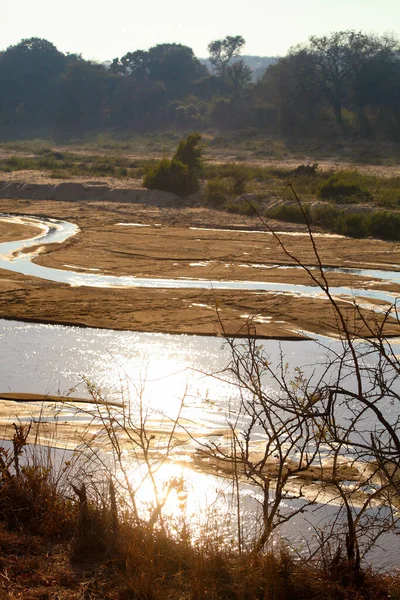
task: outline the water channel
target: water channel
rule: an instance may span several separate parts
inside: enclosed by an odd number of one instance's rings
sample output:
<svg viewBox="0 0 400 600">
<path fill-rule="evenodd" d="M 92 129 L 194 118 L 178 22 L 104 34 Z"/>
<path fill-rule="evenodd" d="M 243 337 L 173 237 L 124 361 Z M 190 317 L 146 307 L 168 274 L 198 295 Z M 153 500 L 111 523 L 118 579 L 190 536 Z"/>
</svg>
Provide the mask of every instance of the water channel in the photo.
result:
<svg viewBox="0 0 400 600">
<path fill-rule="evenodd" d="M 141 401 L 147 406 L 149 422 L 156 426 L 161 417 L 174 419 L 183 396 L 185 400 L 182 417 L 190 426 L 192 435 L 206 436 L 216 441 L 228 427 L 228 421 L 238 408 L 238 391 L 229 379 L 209 376 L 226 368 L 231 355 L 220 338 L 79 328 L 56 325 L 33 324 L 0 320 L 0 361 L 5 366 L 0 375 L 0 391 L 52 394 L 68 394 L 72 397 L 90 397 L 84 378 L 97 386 L 108 399 L 120 400 L 121 396 L 134 402 L 140 390 Z M 215 282 L 192 280 L 145 280 L 132 277 L 113 277 L 46 268 L 32 263 L 30 254 L 19 253 L 20 249 L 57 241 L 63 241 L 79 231 L 75 225 L 54 220 L 40 221 L 32 218 L 20 221 L 40 226 L 42 233 L 30 240 L 0 244 L 0 268 L 75 285 L 104 286 L 129 286 L 202 287 L 255 289 L 313 295 L 320 292 L 310 286 L 286 286 L 261 282 Z M 288 364 L 289 371 L 299 367 L 311 372 L 323 368 L 328 352 L 340 353 L 340 342 L 316 336 L 314 340 L 297 342 L 269 340 L 262 342 L 273 364 L 278 367 L 282 359 Z M 216 500 L 229 512 L 232 499 L 231 483 L 215 476 L 192 471 L 175 464 L 165 476 L 183 473 L 189 490 L 202 490 L 203 496 L 188 493 L 187 515 L 192 518 Z M 316 513 L 306 519 L 300 516 L 281 532 L 299 549 L 310 529 L 335 512 L 335 506 L 326 506 L 322 517 Z M 375 550 L 371 557 L 376 566 L 394 566 L 398 564 L 397 541 L 385 539 L 385 551 Z M 393 301 L 394 295 L 376 290 L 353 290 L 338 287 L 334 294 L 356 295 Z M 249 527 L 253 521 L 254 506 L 253 491 L 249 486 L 243 486 L 242 490 Z M 399 281 L 399 272 L 374 271 L 373 277 L 385 280 Z M 53 419 L 62 420 L 76 419 L 76 413 L 66 406 Z M 15 418 L 20 408 L 15 404 Z M 400 346 L 395 343 L 394 348 L 400 351 Z"/>
</svg>

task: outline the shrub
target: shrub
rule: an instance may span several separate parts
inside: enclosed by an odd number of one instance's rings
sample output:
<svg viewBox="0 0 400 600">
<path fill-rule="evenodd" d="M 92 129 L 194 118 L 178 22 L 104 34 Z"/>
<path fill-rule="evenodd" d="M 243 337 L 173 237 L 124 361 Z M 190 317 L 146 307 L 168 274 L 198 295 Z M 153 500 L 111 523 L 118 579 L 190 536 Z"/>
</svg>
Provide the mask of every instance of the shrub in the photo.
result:
<svg viewBox="0 0 400 600">
<path fill-rule="evenodd" d="M 329 177 L 329 178 L 320 185 L 317 191 L 317 195 L 322 199 L 329 200 L 333 200 L 338 203 L 368 201 L 372 199 L 371 192 L 359 186 L 356 180 L 351 174 L 338 173 Z"/>
<path fill-rule="evenodd" d="M 294 204 L 282 204 L 267 210 L 266 215 L 267 217 L 288 222 L 301 223 L 305 223 L 306 221 L 304 215 L 305 215 L 307 220 L 310 221 L 310 207 L 306 203 L 303 207 L 304 214 L 298 205 Z"/>
<path fill-rule="evenodd" d="M 176 152 L 173 158 L 181 162 L 182 164 L 187 165 L 188 169 L 194 174 L 200 175 L 202 168 L 202 150 L 199 145 L 201 141 L 201 133 L 195 132 L 188 136 L 185 140 L 181 140 L 179 144 Z"/>
<path fill-rule="evenodd" d="M 256 216 L 256 212 L 260 214 L 260 206 L 256 201 L 252 200 L 248 202 L 242 198 L 231 201 L 227 206 L 227 211 L 231 213 L 244 215 L 251 216 Z"/>
<path fill-rule="evenodd" d="M 341 212 L 337 207 L 331 204 L 326 204 L 313 207 L 311 211 L 311 222 L 315 224 L 320 225 L 327 228 L 331 230 L 335 230 L 337 220 Z"/>
<path fill-rule="evenodd" d="M 311 164 L 307 164 L 307 165 L 302 164 L 297 167 L 293 172 L 293 175 L 298 176 L 296 175 L 305 176 L 315 176 L 317 172 L 318 164 L 319 163 L 315 163 Z"/>
<path fill-rule="evenodd" d="M 145 187 L 152 189 L 157 189 L 174 193 L 180 195 L 184 195 L 191 192 L 196 191 L 197 187 L 192 175 L 189 171 L 188 167 L 181 162 L 174 158 L 171 160 L 164 158 L 155 168 L 149 169 L 144 178 L 143 182 Z"/>
<path fill-rule="evenodd" d="M 200 133 L 192 133 L 186 139 L 181 141 L 176 152 L 171 160 L 165 158 L 154 167 L 148 169 L 143 180 L 143 185 L 148 188 L 172 192 L 183 196 L 197 191 L 199 187 L 199 176 L 202 168 L 201 157 L 201 148 L 198 146 L 201 139 Z"/>
<path fill-rule="evenodd" d="M 226 179 L 219 178 L 215 178 L 208 181 L 205 190 L 204 194 L 205 200 L 207 205 L 219 209 L 224 207 L 230 199 L 232 195 L 231 187 L 229 183 Z"/>
<path fill-rule="evenodd" d="M 238 170 L 233 177 L 233 192 L 237 195 L 239 196 L 244 194 L 246 190 L 246 184 L 249 178 L 248 179 L 248 174 L 243 169 L 242 171 Z"/>
<path fill-rule="evenodd" d="M 400 213 L 390 213 L 386 211 L 379 211 L 369 215 L 369 229 L 372 236 L 385 239 L 396 240 L 400 239 Z"/>
<path fill-rule="evenodd" d="M 366 237 L 369 235 L 369 215 L 362 213 L 347 213 L 342 210 L 337 220 L 335 230 L 342 235 L 359 238 Z"/>
</svg>

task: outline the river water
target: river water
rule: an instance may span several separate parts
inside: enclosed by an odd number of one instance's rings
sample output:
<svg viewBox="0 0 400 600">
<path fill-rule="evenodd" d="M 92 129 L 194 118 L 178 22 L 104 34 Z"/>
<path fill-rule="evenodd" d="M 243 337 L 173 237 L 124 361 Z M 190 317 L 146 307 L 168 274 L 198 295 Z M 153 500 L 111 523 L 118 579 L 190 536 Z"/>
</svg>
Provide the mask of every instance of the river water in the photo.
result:
<svg viewBox="0 0 400 600">
<path fill-rule="evenodd" d="M 204 436 L 217 442 L 229 428 L 228 423 L 237 413 L 239 402 L 238 390 L 229 377 L 212 375 L 223 371 L 230 359 L 230 351 L 220 338 L 79 328 L 54 325 L 33 324 L 0 320 L 0 358 L 3 368 L 0 374 L 0 391 L 71 395 L 90 398 L 87 381 L 102 390 L 102 394 L 109 400 L 129 399 L 133 406 L 139 397 L 148 412 L 148 423 L 155 426 L 166 419 L 174 419 L 184 397 L 184 407 L 181 415 L 193 435 Z M 143 280 L 130 277 L 119 278 L 45 268 L 32 263 L 29 256 L 17 254 L 20 248 L 66 239 L 77 232 L 76 226 L 57 221 L 49 220 L 40 223 L 43 233 L 31 240 L 0 244 L 0 267 L 40 277 L 77 285 L 144 285 Z M 314 340 L 297 342 L 269 340 L 261 342 L 277 369 L 282 362 L 287 363 L 290 374 L 298 366 L 307 373 L 316 372 L 326 364 L 328 353 L 341 353 L 340 342 L 316 336 Z M 167 468 L 166 478 L 183 473 L 190 491 L 187 496 L 187 516 L 192 519 L 215 504 L 227 513 L 232 512 L 232 489 L 230 483 L 212 475 L 195 472 L 176 464 Z M 311 530 L 336 511 L 335 506 L 325 506 L 323 512 L 297 518 L 281 532 L 300 550 Z M 212 282 L 213 287 L 221 285 L 251 289 L 287 291 L 306 295 L 319 293 L 310 286 L 284 286 L 277 284 L 246 282 Z M 392 537 L 385 540 L 385 550 L 374 550 L 370 557 L 376 566 L 397 566 L 397 543 Z M 249 486 L 242 486 L 243 511 L 247 528 L 253 527 L 257 492 Z M 145 284 L 172 287 L 208 287 L 211 282 L 179 280 L 146 280 Z M 394 301 L 393 295 L 373 290 L 362 290 L 362 296 Z M 398 280 L 399 272 L 374 271 L 374 278 Z M 67 420 L 75 417 L 70 409 L 66 408 L 56 417 Z M 334 293 L 347 293 L 350 297 L 354 291 L 339 287 Z M 232 524 L 227 523 L 227 536 L 231 533 Z M 273 387 L 273 381 L 264 384 Z M 15 418 L 19 414 L 15 405 Z"/>
</svg>

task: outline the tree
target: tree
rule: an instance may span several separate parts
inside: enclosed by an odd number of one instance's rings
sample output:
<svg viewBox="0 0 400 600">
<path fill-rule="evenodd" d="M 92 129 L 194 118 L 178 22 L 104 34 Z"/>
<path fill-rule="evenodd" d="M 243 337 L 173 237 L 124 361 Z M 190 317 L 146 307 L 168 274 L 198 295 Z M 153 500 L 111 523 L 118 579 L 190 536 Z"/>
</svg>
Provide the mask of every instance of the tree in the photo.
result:
<svg viewBox="0 0 400 600">
<path fill-rule="evenodd" d="M 192 49 L 181 44 L 158 44 L 147 51 L 139 50 L 127 53 L 120 59 L 114 59 L 110 67 L 112 73 L 132 78 L 136 83 L 141 84 L 148 82 L 161 82 L 165 85 L 169 98 L 182 98 L 189 94 L 193 81 L 206 74 L 206 69 L 195 56 Z"/>
<path fill-rule="evenodd" d="M 365 68 L 378 57 L 380 61 L 385 61 L 394 54 L 398 52 L 398 44 L 395 39 L 387 36 L 381 38 L 352 30 L 332 33 L 328 36 L 311 36 L 307 50 L 311 54 L 313 65 L 313 76 L 316 87 L 333 110 L 337 125 L 342 128 L 342 111 L 344 106 L 350 106 L 355 84 L 359 86 L 361 81 L 365 78 Z M 356 108 L 360 109 L 363 103 L 359 94 Z M 378 80 L 374 82 L 378 87 L 382 83 Z"/>
<path fill-rule="evenodd" d="M 241 402 L 230 428 L 234 442 L 231 449 L 212 442 L 204 445 L 205 455 L 231 465 L 234 483 L 243 476 L 261 491 L 262 530 L 255 549 L 262 550 L 274 529 L 319 500 L 319 494 L 327 495 L 338 508 L 332 523 L 322 528 L 320 551 L 327 539 L 335 545 L 332 567 L 340 565 L 341 576 L 355 582 L 360 574 L 362 556 L 375 545 L 380 536 L 389 531 L 398 532 L 400 520 L 398 509 L 400 486 L 400 361 L 395 348 L 385 336 L 385 324 L 392 319 L 400 325 L 398 307 L 396 302 L 382 314 L 371 312 L 365 314 L 354 301 L 354 314 L 361 324 L 361 330 L 352 330 L 339 302 L 331 293 L 318 250 L 302 205 L 292 187 L 296 200 L 306 222 L 317 269 L 317 274 L 288 251 L 278 234 L 260 217 L 265 229 L 272 234 L 287 257 L 304 270 L 330 303 L 337 320 L 337 335 L 343 350 L 329 353 L 320 373 L 314 372 L 314 366 L 309 377 L 297 368 L 292 376 L 288 371 L 283 354 L 277 369 L 273 367 L 263 349 L 257 345 L 256 332 L 253 326 L 247 342 L 237 342 L 226 336 L 232 354 L 227 370 L 240 392 Z M 282 510 L 282 500 L 293 504 L 289 512 Z M 320 484 L 307 487 L 307 479 Z M 278 387 L 272 392 L 271 381 Z M 260 432 L 264 441 L 259 444 Z"/>
<path fill-rule="evenodd" d="M 255 90 L 256 96 L 270 107 L 275 107 L 279 116 L 280 133 L 284 136 L 296 137 L 313 134 L 321 128 L 320 119 L 320 114 L 323 103 L 321 95 L 316 88 L 312 77 L 313 69 L 312 59 L 305 49 L 281 58 L 267 69 L 262 79 L 256 86 Z"/>
<path fill-rule="evenodd" d="M 225 39 L 212 41 L 208 46 L 209 55 L 209 59 L 213 67 L 215 74 L 225 80 L 226 70 L 228 65 L 232 58 L 239 55 L 241 50 L 245 44 L 245 39 L 239 35 L 237 36 L 226 36 Z"/>
<path fill-rule="evenodd" d="M 4 123 L 24 123 L 33 126 L 41 125 L 49 122 L 54 112 L 54 94 L 58 78 L 65 68 L 67 63 L 67 57 L 56 48 L 52 43 L 44 39 L 34 37 L 27 39 L 23 39 L 19 44 L 9 47 L 0 57 L 0 114 Z"/>
<path fill-rule="evenodd" d="M 251 82 L 252 78 L 252 72 L 250 68 L 241 60 L 240 60 L 228 67 L 226 72 L 228 85 L 231 87 L 234 95 L 234 99 L 237 101 L 240 97 L 243 91 L 248 87 Z"/>
<path fill-rule="evenodd" d="M 110 100 L 109 100 L 111 79 L 107 74 L 106 69 L 101 65 L 75 57 L 69 59 L 67 68 L 58 80 L 58 98 L 57 107 L 58 123 L 65 127 L 71 127 L 77 130 L 104 125 Z"/>
</svg>

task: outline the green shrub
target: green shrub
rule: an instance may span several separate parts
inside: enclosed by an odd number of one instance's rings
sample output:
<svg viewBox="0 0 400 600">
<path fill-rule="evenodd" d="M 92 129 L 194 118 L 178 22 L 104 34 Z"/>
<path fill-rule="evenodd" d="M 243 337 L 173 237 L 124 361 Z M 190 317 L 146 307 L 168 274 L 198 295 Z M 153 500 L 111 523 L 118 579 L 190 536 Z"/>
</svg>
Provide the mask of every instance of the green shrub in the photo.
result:
<svg viewBox="0 0 400 600">
<path fill-rule="evenodd" d="M 293 175 L 298 176 L 296 175 L 305 176 L 315 176 L 317 173 L 318 163 L 314 163 L 312 164 L 308 164 L 306 165 L 302 164 L 297 167 L 293 172 Z"/>
<path fill-rule="evenodd" d="M 369 215 L 362 213 L 347 212 L 342 211 L 337 219 L 335 228 L 336 232 L 346 236 L 358 238 L 368 237 L 369 233 Z"/>
<path fill-rule="evenodd" d="M 331 204 L 327 203 L 328 204 L 320 205 L 316 206 L 311 209 L 311 222 L 313 223 L 329 229 L 330 231 L 335 230 L 335 225 L 338 218 L 341 212 L 337 207 Z"/>
<path fill-rule="evenodd" d="M 282 204 L 266 211 L 266 216 L 270 218 L 288 222 L 301 223 L 305 223 L 306 221 L 310 222 L 310 207 L 306 204 L 302 206 L 303 212 L 297 204 Z"/>
<path fill-rule="evenodd" d="M 260 206 L 256 201 L 252 200 L 249 202 L 242 198 L 239 198 L 228 203 L 227 207 L 227 211 L 231 213 L 244 215 L 251 216 L 255 216 L 260 213 Z"/>
<path fill-rule="evenodd" d="M 176 152 L 171 160 L 165 158 L 159 163 L 152 168 L 148 169 L 143 180 L 143 185 L 148 188 L 172 192 L 183 196 L 194 192 L 199 189 L 199 176 L 202 168 L 201 157 L 201 149 L 199 145 L 202 136 L 198 133 L 192 133 L 186 139 L 181 141 Z"/>
<path fill-rule="evenodd" d="M 176 152 L 173 158 L 187 166 L 192 173 L 196 173 L 198 177 L 202 170 L 202 150 L 199 145 L 201 141 L 201 133 L 195 132 L 188 136 L 185 140 L 181 140 L 179 144 Z"/>
<path fill-rule="evenodd" d="M 369 215 L 369 225 L 370 235 L 380 238 L 394 240 L 400 240 L 400 213 L 390 213 L 386 211 L 379 211 Z"/>
<path fill-rule="evenodd" d="M 338 173 L 331 176 L 319 186 L 317 193 L 318 197 L 325 200 L 333 200 L 340 204 L 351 202 L 359 202 L 372 200 L 372 194 L 367 190 L 361 187 L 358 183 L 356 177 L 345 173 Z"/>
<path fill-rule="evenodd" d="M 152 189 L 157 189 L 174 193 L 180 195 L 184 195 L 196 191 L 198 186 L 197 181 L 190 172 L 188 166 L 174 158 L 171 160 L 164 158 L 157 166 L 147 172 L 143 181 L 145 187 Z"/>
<path fill-rule="evenodd" d="M 219 209 L 225 207 L 227 203 L 228 203 L 232 196 L 232 192 L 231 187 L 228 180 L 220 178 L 215 178 L 209 180 L 206 185 L 204 195 L 205 200 L 207 205 Z"/>
</svg>

